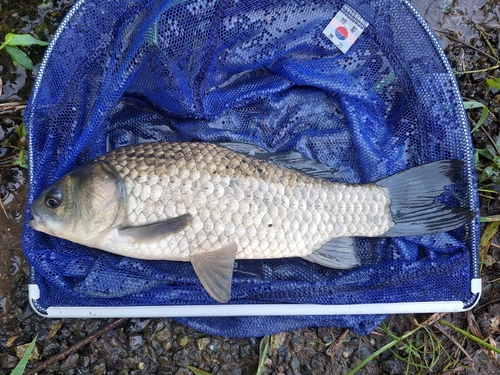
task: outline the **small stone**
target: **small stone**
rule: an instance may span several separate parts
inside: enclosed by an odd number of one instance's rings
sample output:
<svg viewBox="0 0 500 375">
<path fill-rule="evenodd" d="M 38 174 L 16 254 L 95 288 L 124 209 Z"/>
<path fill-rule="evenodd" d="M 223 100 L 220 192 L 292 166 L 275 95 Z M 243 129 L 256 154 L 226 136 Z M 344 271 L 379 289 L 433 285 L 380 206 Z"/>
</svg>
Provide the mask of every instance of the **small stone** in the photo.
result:
<svg viewBox="0 0 500 375">
<path fill-rule="evenodd" d="M 172 342 L 169 340 L 167 341 L 163 341 L 161 344 L 162 349 L 166 351 L 170 350 L 172 346 Z"/>
<path fill-rule="evenodd" d="M 164 328 L 155 335 L 156 340 L 160 342 L 163 342 L 171 338 L 172 336 L 172 334 L 169 328 Z"/>
<path fill-rule="evenodd" d="M 213 339 L 209 345 L 208 344 L 207 351 L 210 353 L 216 353 L 220 351 L 221 347 L 221 343 L 219 340 L 215 339 L 214 340 Z"/>
<path fill-rule="evenodd" d="M 356 356 L 362 360 L 363 360 L 369 357 L 372 353 L 371 349 L 368 346 L 364 345 L 360 347 L 356 354 L 358 355 Z"/>
<path fill-rule="evenodd" d="M 7 353 L 1 353 L 0 356 L 0 363 L 2 368 L 5 369 L 9 369 L 13 368 L 18 364 L 19 360 L 18 358 Z"/>
<path fill-rule="evenodd" d="M 45 342 L 42 349 L 42 355 L 43 357 L 47 357 L 59 352 L 60 348 L 60 346 L 55 339 L 52 339 Z"/>
<path fill-rule="evenodd" d="M 325 365 L 325 358 L 322 354 L 316 353 L 318 354 L 313 355 L 311 359 L 311 368 L 314 369 L 324 369 Z"/>
<path fill-rule="evenodd" d="M 128 345 L 130 350 L 133 351 L 134 351 L 144 346 L 144 340 L 142 335 L 131 335 L 130 337 L 129 335 L 129 340 Z"/>
<path fill-rule="evenodd" d="M 210 338 L 206 337 L 202 337 L 195 340 L 195 346 L 197 350 L 201 351 L 205 350 L 210 342 Z"/>
<path fill-rule="evenodd" d="M 132 334 L 136 334 L 141 332 L 145 330 L 150 323 L 151 325 L 151 319 L 131 319 L 125 329 L 125 333 L 129 335 Z"/>
<path fill-rule="evenodd" d="M 230 345 L 230 354 L 235 357 L 239 356 L 239 345 L 234 343 Z"/>
<path fill-rule="evenodd" d="M 106 365 L 104 359 L 100 358 L 91 368 L 91 373 L 97 375 L 105 375 L 107 370 L 106 369 Z"/>
<path fill-rule="evenodd" d="M 115 348 L 119 348 L 121 345 L 120 341 L 119 340 L 116 336 L 112 336 L 108 341 L 108 344 L 113 347 Z"/>
<path fill-rule="evenodd" d="M 291 368 L 295 371 L 298 371 L 300 367 L 300 362 L 298 358 L 294 356 L 292 356 L 290 363 Z"/>
<path fill-rule="evenodd" d="M 298 336 L 293 336 L 290 341 L 290 344 L 294 352 L 297 352 L 301 350 L 304 344 L 304 339 Z"/>
<path fill-rule="evenodd" d="M 183 333 L 184 334 L 179 335 L 176 341 L 177 341 L 178 345 L 182 347 L 185 347 L 189 342 L 189 336 L 187 334 Z"/>
<path fill-rule="evenodd" d="M 343 351 L 342 354 L 343 357 L 347 359 L 350 355 L 350 353 L 346 351 Z"/>
<path fill-rule="evenodd" d="M 72 353 L 74 354 L 71 354 L 62 361 L 61 364 L 60 371 L 66 372 L 67 371 L 76 368 L 78 364 L 79 356 L 77 353 Z"/>
<path fill-rule="evenodd" d="M 252 350 L 251 345 L 245 345 L 240 348 L 240 356 L 243 358 L 248 358 L 252 356 Z"/>
<path fill-rule="evenodd" d="M 26 344 L 18 346 L 17 345 L 15 349 L 16 355 L 19 359 L 22 359 L 31 343 L 26 343 Z M 31 363 L 35 362 L 39 359 L 40 355 L 40 350 L 38 346 L 39 345 L 35 345 L 29 357 L 28 362 Z"/>
<path fill-rule="evenodd" d="M 160 366 L 161 367 L 167 367 L 171 365 L 171 362 L 169 358 L 165 356 L 159 356 L 157 359 Z"/>
</svg>

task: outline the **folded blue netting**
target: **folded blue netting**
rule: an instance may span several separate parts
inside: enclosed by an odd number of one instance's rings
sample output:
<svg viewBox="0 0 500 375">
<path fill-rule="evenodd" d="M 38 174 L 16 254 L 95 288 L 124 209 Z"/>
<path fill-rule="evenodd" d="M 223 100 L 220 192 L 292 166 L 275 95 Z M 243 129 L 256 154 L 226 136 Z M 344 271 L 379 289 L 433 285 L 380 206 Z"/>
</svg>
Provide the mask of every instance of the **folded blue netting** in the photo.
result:
<svg viewBox="0 0 500 375">
<path fill-rule="evenodd" d="M 73 6 L 55 34 L 42 63 L 24 118 L 29 135 L 29 206 L 40 192 L 73 168 L 109 150 L 127 144 L 157 140 L 170 141 L 244 142 L 255 144 L 274 154 L 294 150 L 332 167 L 346 182 L 369 182 L 430 161 L 454 158 L 465 161 L 465 176 L 442 197 L 443 204 L 460 204 L 478 212 L 475 171 L 469 129 L 454 75 L 432 31 L 406 0 L 300 1 L 296 0 L 184 1 L 149 0 L 111 1 L 80 0 Z M 360 267 L 346 271 L 331 269 L 299 259 L 239 260 L 235 265 L 231 304 L 277 303 L 285 308 L 288 303 L 345 304 L 463 300 L 465 307 L 474 302 L 470 281 L 477 276 L 479 225 L 476 220 L 452 232 L 423 237 L 355 239 L 362 263 Z M 200 284 L 190 263 L 130 259 L 82 246 L 32 230 L 25 221 L 23 247 L 31 267 L 31 282 L 41 288 L 36 310 L 42 313 L 50 306 L 139 306 L 206 305 L 215 303 Z M 182 318 L 180 322 L 208 333 L 229 336 L 257 336 L 307 326 L 344 326 L 365 334 L 377 326 L 386 316 L 329 316 Z M 369 24 L 347 53 L 342 53 L 322 32 L 331 20 L 346 3 Z"/>
</svg>

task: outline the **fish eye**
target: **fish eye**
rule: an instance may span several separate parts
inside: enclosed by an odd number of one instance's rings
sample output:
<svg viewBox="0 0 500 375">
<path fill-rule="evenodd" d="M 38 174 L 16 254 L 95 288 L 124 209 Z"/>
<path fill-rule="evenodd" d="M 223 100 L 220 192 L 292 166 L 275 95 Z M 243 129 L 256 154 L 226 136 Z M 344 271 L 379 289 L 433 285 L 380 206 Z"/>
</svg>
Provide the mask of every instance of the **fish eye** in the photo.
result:
<svg viewBox="0 0 500 375">
<path fill-rule="evenodd" d="M 46 193 L 45 198 L 45 202 L 47 207 L 52 208 L 57 208 L 62 202 L 62 193 L 60 189 L 58 188 L 52 188 Z"/>
</svg>

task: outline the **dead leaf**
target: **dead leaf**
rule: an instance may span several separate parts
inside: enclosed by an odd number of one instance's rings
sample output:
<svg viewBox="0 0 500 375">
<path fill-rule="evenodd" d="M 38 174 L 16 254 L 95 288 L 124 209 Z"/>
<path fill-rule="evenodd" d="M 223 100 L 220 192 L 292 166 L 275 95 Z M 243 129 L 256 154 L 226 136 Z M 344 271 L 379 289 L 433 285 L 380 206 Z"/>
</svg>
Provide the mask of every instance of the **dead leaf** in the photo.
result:
<svg viewBox="0 0 500 375">
<path fill-rule="evenodd" d="M 51 339 L 60 329 L 63 325 L 63 321 L 56 323 L 51 326 L 49 331 L 45 340 L 47 341 Z"/>
<path fill-rule="evenodd" d="M 15 340 L 20 337 L 20 335 L 16 335 L 11 337 L 7 340 L 7 346 L 10 348 L 12 348 L 14 345 Z"/>
<path fill-rule="evenodd" d="M 492 242 L 495 235 L 496 235 L 498 228 L 500 224 L 500 220 L 489 224 L 485 229 L 481 237 L 480 242 L 480 273 L 481 273 L 483 265 Z"/>
<path fill-rule="evenodd" d="M 499 326 L 500 324 L 500 316 L 496 316 L 491 319 L 490 320 L 490 325 L 489 329 L 490 331 L 490 335 L 497 332 L 500 332 Z"/>
<path fill-rule="evenodd" d="M 489 350 L 485 349 L 485 351 L 488 357 L 498 366 L 500 366 L 500 364 L 498 360 L 498 355 L 493 350 Z M 489 343 L 491 345 L 495 347 L 497 347 L 497 344 L 494 339 L 491 336 L 486 339 Z"/>
<path fill-rule="evenodd" d="M 468 325 L 469 328 L 472 334 L 482 340 L 484 340 L 484 337 L 481 331 L 473 314 L 472 315 L 472 311 L 468 311 L 467 317 Z"/>
<path fill-rule="evenodd" d="M 444 317 L 448 313 L 435 313 L 432 315 L 427 319 L 423 322 L 419 324 L 420 323 L 416 323 L 417 327 L 419 325 L 426 327 L 432 326 L 433 325 Z"/>
<path fill-rule="evenodd" d="M 472 358 L 463 347 L 451 334 L 446 331 L 442 325 L 438 322 L 433 326 L 436 328 L 442 333 L 450 340 L 454 343 L 454 344 L 461 352 L 465 354 L 465 356 L 469 359 L 472 364 L 474 361 Z"/>
<path fill-rule="evenodd" d="M 345 338 L 347 335 L 349 331 L 349 329 L 345 329 L 338 338 L 334 340 L 327 350 L 326 353 L 328 355 L 333 359 L 333 358 L 336 354 L 340 348 L 343 343 Z"/>
</svg>

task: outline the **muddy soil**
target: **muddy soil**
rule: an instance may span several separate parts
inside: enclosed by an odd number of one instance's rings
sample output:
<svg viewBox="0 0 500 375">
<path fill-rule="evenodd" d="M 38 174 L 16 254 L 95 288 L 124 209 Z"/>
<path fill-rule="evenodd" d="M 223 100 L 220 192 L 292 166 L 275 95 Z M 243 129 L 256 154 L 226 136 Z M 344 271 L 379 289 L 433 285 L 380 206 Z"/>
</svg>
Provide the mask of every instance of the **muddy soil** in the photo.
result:
<svg viewBox="0 0 500 375">
<path fill-rule="evenodd" d="M 191 374 L 196 371 L 187 367 L 193 366 L 212 374 L 256 374 L 260 357 L 264 363 L 263 374 L 346 374 L 363 360 L 394 339 L 381 328 L 365 337 L 335 327 L 309 328 L 287 332 L 270 337 L 268 351 L 260 356 L 259 344 L 267 342 L 262 338 L 236 339 L 206 335 L 183 326 L 169 319 L 134 319 L 119 321 L 112 327 L 114 319 L 43 319 L 33 313 L 27 301 L 27 281 L 28 267 L 21 251 L 21 225 L 26 194 L 26 170 L 13 164 L 18 160 L 19 150 L 10 146 L 22 146 L 22 137 L 17 133 L 22 121 L 22 102 L 27 100 L 36 69 L 32 73 L 16 66 L 0 53 L 0 76 L 4 82 L 0 99 L 0 130 L 0 180 L 0 195 L 5 211 L 0 207 L 0 359 L 0 375 L 9 373 L 17 363 L 16 351 L 38 334 L 37 347 L 39 354 L 29 366 L 31 370 L 36 366 L 60 353 L 66 353 L 63 358 L 38 370 L 38 374 Z M 357 374 L 500 374 L 497 356 L 440 323 L 435 323 L 381 354 L 360 370 Z M 495 0 L 415 0 L 416 7 L 436 32 L 454 69 L 459 72 L 483 69 L 498 65 L 499 42 L 498 36 L 500 7 Z M 436 316 L 496 345 L 499 333 L 500 301 L 500 286 L 498 282 L 500 251 L 500 238 L 495 236 L 482 270 L 483 294 L 480 303 L 470 312 Z M 61 1 L 40 5 L 38 0 L 25 1 L 21 4 L 0 0 L 0 38 L 7 32 L 34 32 L 43 40 L 47 41 L 72 1 Z M 464 98 L 481 102 L 490 108 L 490 113 L 483 126 L 472 135 L 476 148 L 485 148 L 500 133 L 498 117 L 500 94 L 486 83 L 486 79 L 500 76 L 498 68 L 487 71 L 456 75 Z M 430 314 L 391 316 L 384 325 L 395 335 L 402 335 L 428 319 Z M 498 194 L 487 192 L 481 196 L 481 215 L 486 216 L 500 215 Z M 409 356 L 406 350 L 410 344 L 417 355 L 412 359 L 422 367 L 408 365 Z M 472 126 L 480 119 L 481 110 L 471 110 L 469 114 Z M 35 62 L 40 60 L 43 50 L 36 48 L 29 51 Z M 67 351 L 85 338 L 89 342 L 72 352 Z M 490 191 L 500 191 L 497 186 L 484 181 Z M 437 359 L 430 370 L 422 366 L 430 366 L 432 359 Z M 482 159 L 484 166 L 490 161 Z"/>
</svg>

